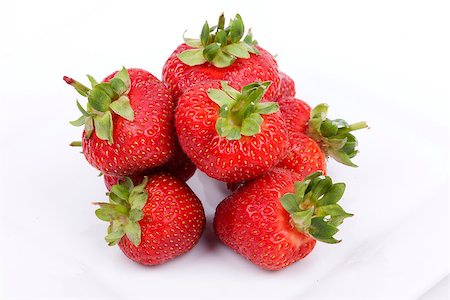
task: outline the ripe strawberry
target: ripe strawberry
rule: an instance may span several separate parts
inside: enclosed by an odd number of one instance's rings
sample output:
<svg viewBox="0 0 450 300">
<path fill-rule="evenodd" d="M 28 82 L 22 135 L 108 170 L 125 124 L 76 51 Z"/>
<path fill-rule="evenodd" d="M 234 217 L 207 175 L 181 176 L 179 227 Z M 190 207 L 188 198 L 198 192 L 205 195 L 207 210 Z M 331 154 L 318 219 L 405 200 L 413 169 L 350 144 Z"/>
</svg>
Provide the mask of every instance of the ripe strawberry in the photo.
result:
<svg viewBox="0 0 450 300">
<path fill-rule="evenodd" d="M 360 122 L 350 125 L 342 119 L 331 120 L 327 118 L 328 105 L 324 104 L 320 104 L 311 111 L 309 106 L 303 101 L 293 98 L 283 98 L 278 101 L 282 113 L 289 133 L 289 147 L 288 154 L 277 166 L 294 171 L 305 176 L 317 171 L 326 172 L 326 163 L 325 158 L 330 156 L 337 161 L 349 166 L 357 167 L 351 160 L 358 152 L 356 149 L 357 143 L 357 139 L 349 132 L 367 127 L 366 122 Z M 311 115 L 308 120 L 309 113 Z"/>
<path fill-rule="evenodd" d="M 198 84 L 186 90 L 179 100 L 175 115 L 175 124 L 180 144 L 185 152 L 198 168 L 209 176 L 222 181 L 231 182 L 236 182 L 257 177 L 277 164 L 285 153 L 287 145 L 287 134 L 284 123 L 278 111 L 278 104 L 274 102 L 259 102 L 271 82 L 258 83 L 258 82 L 245 86 L 240 93 L 225 82 L 210 81 Z"/>
<path fill-rule="evenodd" d="M 196 170 L 196 166 L 192 162 L 182 150 L 178 143 L 177 143 L 174 157 L 165 164 L 163 166 L 152 169 L 145 174 L 146 176 L 162 172 L 167 172 L 185 182 L 192 177 Z M 113 185 L 119 184 L 119 182 L 125 180 L 124 176 L 113 175 L 109 174 L 103 174 L 105 185 L 109 191 Z M 133 175 L 129 177 L 136 184 L 142 182 L 144 175 Z"/>
<path fill-rule="evenodd" d="M 302 182 L 302 176 L 288 170 L 274 168 L 261 177 L 247 183 L 220 203 L 217 208 L 214 220 L 214 228 L 217 235 L 222 242 L 236 252 L 262 268 L 269 270 L 279 270 L 303 258 L 313 250 L 316 240 L 328 243 L 335 243 L 340 242 L 332 236 L 338 231 L 336 227 L 342 223 L 345 218 L 352 216 L 344 211 L 337 203 L 342 196 L 345 188 L 343 183 L 332 184 L 331 178 L 315 173 L 307 177 Z"/>
<path fill-rule="evenodd" d="M 92 86 L 91 89 L 68 77 L 64 77 L 65 82 L 70 84 L 82 95 L 88 98 L 87 110 L 83 108 L 77 100 L 77 105 L 83 115 L 75 121 L 71 122 L 75 126 L 85 126 L 82 142 L 83 153 L 90 164 L 105 174 L 126 175 L 141 173 L 165 163 L 173 156 L 176 139 L 173 124 L 173 118 L 174 102 L 167 88 L 158 79 L 148 72 L 140 69 L 124 69 L 112 74 L 101 83 L 97 83 L 92 77 L 88 76 Z"/>
<path fill-rule="evenodd" d="M 224 27 L 225 19 L 222 13 L 216 26 L 210 27 L 206 21 L 199 39 L 184 38 L 185 43 L 181 44 L 173 53 L 165 63 L 162 76 L 164 82 L 170 87 L 173 97 L 177 100 L 184 90 L 196 83 L 211 80 L 221 80 L 232 82 L 239 91 L 243 86 L 255 82 L 271 81 L 272 83 L 266 94 L 266 99 L 274 99 L 278 92 L 280 80 L 277 63 L 272 55 L 262 48 L 257 46 L 250 30 L 244 40 L 244 24 L 239 14 L 231 21 L 228 27 Z"/>
<path fill-rule="evenodd" d="M 105 238 L 109 245 L 117 244 L 126 256 L 132 260 L 145 265 L 155 265 L 163 263 L 190 250 L 199 241 L 205 225 L 205 215 L 201 202 L 186 184 L 180 180 L 166 173 L 162 173 L 147 177 L 136 187 L 128 176 L 125 181 L 113 186 L 109 193 L 109 203 L 96 203 L 101 207 L 96 212 L 97 218 L 110 223 L 108 234 Z"/>
<path fill-rule="evenodd" d="M 281 99 L 289 97 L 295 97 L 296 92 L 295 88 L 295 84 L 293 80 L 293 79 L 283 72 L 279 72 L 280 76 L 280 85 L 277 99 Z"/>
</svg>

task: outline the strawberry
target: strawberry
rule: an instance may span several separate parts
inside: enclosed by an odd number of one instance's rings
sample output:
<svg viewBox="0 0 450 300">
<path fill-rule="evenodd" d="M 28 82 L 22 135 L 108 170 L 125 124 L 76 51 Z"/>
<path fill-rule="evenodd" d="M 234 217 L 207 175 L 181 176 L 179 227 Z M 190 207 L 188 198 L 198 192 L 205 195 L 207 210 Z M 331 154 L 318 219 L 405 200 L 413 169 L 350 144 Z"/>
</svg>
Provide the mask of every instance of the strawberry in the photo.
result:
<svg viewBox="0 0 450 300">
<path fill-rule="evenodd" d="M 171 174 L 185 182 L 192 177 L 196 170 L 196 166 L 192 162 L 186 155 L 181 148 L 177 143 L 175 150 L 175 154 L 173 158 L 168 162 L 162 166 L 154 169 L 149 170 L 145 175 L 150 175 L 161 172 L 167 172 Z M 109 174 L 103 174 L 105 185 L 109 191 L 113 185 L 117 184 L 121 181 L 125 180 L 124 176 L 113 175 Z M 133 175 L 129 177 L 135 184 L 142 182 L 144 175 Z"/>
<path fill-rule="evenodd" d="M 311 111 L 311 115 L 306 133 L 319 144 L 326 157 L 331 157 L 342 164 L 353 167 L 358 167 L 350 160 L 359 153 L 356 149 L 358 142 L 354 135 L 351 132 L 369 127 L 365 121 L 349 124 L 344 119 L 337 119 L 331 120 L 327 118 L 328 105 L 323 103 L 318 105 Z"/>
<path fill-rule="evenodd" d="M 88 98 L 87 109 L 83 108 L 77 100 L 77 106 L 82 113 L 82 117 L 70 123 L 76 126 L 84 126 L 83 138 L 81 143 L 85 157 L 90 164 L 105 174 L 128 175 L 145 172 L 147 170 L 164 164 L 173 156 L 176 139 L 173 124 L 173 118 L 174 102 L 169 91 L 162 82 L 148 72 L 140 69 L 124 69 L 112 74 L 101 83 L 97 83 L 92 77 L 87 75 L 93 88 L 89 88 L 74 80 L 65 76 L 64 80 L 71 85 L 83 96 Z"/>
<path fill-rule="evenodd" d="M 280 78 L 280 85 L 278 93 L 277 99 L 281 99 L 289 97 L 295 97 L 296 92 L 295 87 L 295 83 L 292 78 L 283 72 L 279 72 Z"/>
<path fill-rule="evenodd" d="M 331 120 L 327 118 L 328 105 L 324 104 L 320 104 L 311 111 L 309 106 L 303 101 L 293 98 L 283 98 L 278 101 L 289 135 L 289 147 L 288 154 L 277 166 L 289 169 L 305 176 L 317 171 L 326 172 L 326 157 L 332 157 L 337 161 L 348 166 L 357 167 L 351 160 L 358 152 L 356 149 L 357 141 L 354 135 L 349 132 L 367 127 L 366 122 L 360 122 L 350 125 L 345 121 L 341 119 Z"/>
<path fill-rule="evenodd" d="M 173 97 L 177 100 L 184 90 L 196 83 L 211 80 L 222 80 L 234 83 L 235 88 L 239 89 L 248 84 L 255 82 L 271 81 L 272 83 L 266 94 L 267 99 L 274 99 L 278 92 L 280 80 L 277 63 L 271 54 L 257 45 L 253 38 L 250 30 L 244 38 L 244 25 L 241 17 L 238 13 L 235 18 L 231 20 L 228 27 L 224 27 L 225 19 L 223 13 L 219 18 L 218 25 L 211 27 L 205 22 L 199 39 L 184 38 L 184 43 L 179 46 L 168 59 L 164 66 L 162 76 L 164 82 L 170 87 Z"/>
<path fill-rule="evenodd" d="M 95 212 L 98 218 L 109 223 L 108 234 L 105 238 L 109 246 L 118 244 L 125 255 L 132 260 L 145 265 L 155 265 L 163 263 L 188 251 L 196 245 L 200 238 L 205 226 L 205 215 L 201 202 L 184 182 L 166 173 L 160 173 L 143 179 L 142 183 L 135 186 L 130 178 L 112 187 L 109 193 L 109 203 L 97 203 L 100 207 Z"/>
<path fill-rule="evenodd" d="M 219 204 L 216 210 L 214 221 L 214 228 L 217 235 L 222 242 L 236 252 L 262 268 L 269 270 L 279 270 L 307 256 L 313 249 L 317 241 L 329 243 L 335 243 L 340 242 L 332 236 L 338 231 L 337 226 L 341 224 L 345 218 L 353 216 L 343 210 L 337 203 L 342 196 L 346 186 L 342 183 L 333 184 L 331 178 L 315 173 L 303 179 L 299 174 L 284 169 L 274 168 L 259 178 L 249 182 Z"/>
<path fill-rule="evenodd" d="M 267 171 L 278 163 L 285 153 L 287 145 L 287 134 L 284 123 L 278 110 L 278 104 L 274 102 L 260 102 L 271 82 L 249 84 L 239 92 L 223 81 L 210 81 L 200 83 L 186 90 L 179 100 L 175 115 L 175 124 L 180 144 L 185 152 L 198 168 L 209 176 L 225 182 L 236 182 L 250 179 L 258 176 Z"/>
</svg>

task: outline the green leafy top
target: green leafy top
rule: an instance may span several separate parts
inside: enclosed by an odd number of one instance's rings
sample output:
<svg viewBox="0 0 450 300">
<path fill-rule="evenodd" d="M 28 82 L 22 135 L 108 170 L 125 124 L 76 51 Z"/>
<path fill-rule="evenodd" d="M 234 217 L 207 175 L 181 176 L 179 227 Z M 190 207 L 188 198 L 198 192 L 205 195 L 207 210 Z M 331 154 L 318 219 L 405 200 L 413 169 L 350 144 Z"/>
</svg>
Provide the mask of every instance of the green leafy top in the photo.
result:
<svg viewBox="0 0 450 300">
<path fill-rule="evenodd" d="M 225 137 L 229 140 L 239 140 L 242 135 L 247 136 L 253 136 L 261 131 L 261 125 L 263 121 L 262 114 L 272 114 L 279 110 L 279 105 L 275 102 L 259 102 L 272 82 L 268 81 L 261 83 L 257 82 L 244 86 L 240 92 L 231 87 L 224 81 L 221 82 L 222 89 L 209 89 L 207 92 L 210 99 L 220 106 L 220 115 L 216 122 L 216 130 L 220 136 Z"/>
<path fill-rule="evenodd" d="M 308 176 L 301 182 L 295 182 L 294 189 L 294 193 L 286 193 L 280 199 L 281 204 L 290 215 L 292 223 L 298 231 L 311 235 L 314 239 L 328 243 L 336 243 L 341 242 L 332 236 L 338 232 L 337 226 L 343 223 L 343 219 L 354 216 L 346 212 L 337 203 L 342 197 L 345 190 L 345 183 L 337 183 L 333 184 L 330 176 L 323 176 L 321 172 L 317 172 Z"/>
<path fill-rule="evenodd" d="M 148 194 L 145 188 L 148 181 L 147 177 L 144 178 L 141 184 L 135 186 L 130 178 L 126 176 L 125 180 L 113 186 L 108 194 L 109 198 L 109 203 L 93 203 L 101 206 L 95 212 L 96 216 L 101 220 L 110 222 L 110 226 L 108 228 L 108 234 L 105 238 L 106 242 L 111 246 L 117 244 L 125 234 L 134 245 L 138 246 L 141 241 L 141 229 L 138 222 L 144 217 L 142 210 L 146 203 L 148 198 Z"/>
<path fill-rule="evenodd" d="M 86 109 L 82 107 L 77 99 L 77 106 L 82 114 L 80 118 L 69 123 L 75 126 L 85 126 L 85 137 L 90 138 L 94 129 L 98 138 L 107 141 L 111 145 L 113 142 L 113 134 L 112 111 L 122 117 L 130 121 L 134 121 L 134 112 L 131 107 L 129 99 L 127 95 L 130 89 L 130 78 L 127 70 L 124 66 L 109 82 L 98 83 L 92 76 L 88 75 L 87 76 L 91 84 L 91 89 L 85 86 L 79 82 L 71 78 L 64 76 L 65 82 L 73 87 L 83 96 L 89 98 Z"/>
<path fill-rule="evenodd" d="M 216 67 L 220 68 L 229 67 L 238 58 L 248 59 L 251 53 L 259 55 L 259 51 L 256 47 L 257 42 L 253 39 L 251 29 L 242 41 L 244 34 L 244 24 L 240 15 L 236 15 L 235 19 L 231 19 L 228 27 L 224 28 L 225 20 L 223 13 L 219 18 L 217 26 L 209 27 L 208 22 L 205 22 L 200 35 L 200 39 L 184 38 L 185 43 L 194 49 L 186 50 L 178 55 L 178 58 L 184 63 L 190 66 L 200 65 L 206 62 L 209 62 Z"/>
<path fill-rule="evenodd" d="M 359 122 L 349 125 L 344 119 L 339 119 L 331 120 L 327 118 L 328 105 L 323 103 L 316 106 L 311 112 L 311 116 L 307 134 L 318 142 L 327 156 L 331 156 L 337 161 L 345 165 L 353 167 L 358 167 L 351 160 L 358 152 L 355 147 L 358 145 L 357 139 L 349 132 L 369 127 L 365 122 Z"/>
</svg>

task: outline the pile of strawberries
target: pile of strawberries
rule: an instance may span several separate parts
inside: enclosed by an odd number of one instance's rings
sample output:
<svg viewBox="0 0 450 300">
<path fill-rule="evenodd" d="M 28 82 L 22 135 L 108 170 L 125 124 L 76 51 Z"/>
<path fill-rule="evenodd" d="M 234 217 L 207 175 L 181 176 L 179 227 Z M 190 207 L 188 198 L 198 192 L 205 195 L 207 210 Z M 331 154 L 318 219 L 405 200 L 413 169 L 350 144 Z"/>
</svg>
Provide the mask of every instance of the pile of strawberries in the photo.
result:
<svg viewBox="0 0 450 300">
<path fill-rule="evenodd" d="M 317 241 L 332 243 L 340 242 L 334 236 L 344 219 L 351 216 L 337 203 L 343 195 L 346 184 L 333 182 L 326 174 L 326 158 L 331 157 L 348 166 L 355 166 L 351 160 L 357 153 L 357 141 L 351 132 L 368 126 L 363 122 L 349 124 L 341 119 L 331 120 L 327 118 L 327 104 L 321 104 L 313 109 L 304 101 L 296 99 L 294 81 L 280 70 L 273 56 L 257 44 L 250 31 L 244 38 L 244 24 L 239 14 L 226 25 L 223 13 L 215 26 L 204 25 L 199 39 L 186 38 L 165 63 L 161 81 L 145 70 L 124 68 L 108 76 L 100 84 L 89 74 L 90 88 L 71 78 L 64 77 L 65 82 L 74 87 L 88 101 L 85 107 L 76 101 L 82 117 L 70 123 L 76 126 L 84 126 L 82 141 L 71 144 L 82 147 L 83 153 L 89 163 L 103 173 L 108 192 L 109 203 L 97 203 L 96 216 L 109 224 L 106 240 L 109 245 L 117 244 L 127 257 L 142 264 L 151 265 L 161 264 L 192 249 L 200 239 L 205 226 L 205 214 L 201 202 L 185 182 L 193 175 L 197 168 L 211 177 L 226 183 L 232 194 L 218 205 L 214 220 L 214 232 L 223 243 L 258 266 L 270 270 L 281 269 L 303 258 L 312 251 Z"/>
</svg>

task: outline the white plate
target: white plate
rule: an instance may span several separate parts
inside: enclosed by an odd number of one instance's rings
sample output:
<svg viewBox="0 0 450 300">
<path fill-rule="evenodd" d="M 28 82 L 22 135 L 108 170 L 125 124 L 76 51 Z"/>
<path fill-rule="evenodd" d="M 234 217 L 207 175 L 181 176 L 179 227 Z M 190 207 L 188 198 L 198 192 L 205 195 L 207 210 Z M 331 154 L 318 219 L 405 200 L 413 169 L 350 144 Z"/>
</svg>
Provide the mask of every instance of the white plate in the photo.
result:
<svg viewBox="0 0 450 300">
<path fill-rule="evenodd" d="M 449 273 L 448 186 L 448 113 L 446 103 L 449 98 L 447 75 L 450 68 L 444 59 L 448 53 L 448 44 L 434 38 L 445 35 L 439 20 L 444 11 L 441 7 L 404 6 L 387 3 L 373 7 L 361 6 L 360 2 L 322 5 L 306 2 L 293 7 L 287 2 L 255 15 L 251 3 L 230 1 L 226 4 L 184 3 L 166 20 L 171 3 L 167 1 L 158 7 L 142 7 L 140 3 L 121 5 L 81 4 L 69 9 L 59 2 L 51 3 L 39 15 L 31 8 L 23 12 L 17 4 L 3 21 L 12 28 L 2 49 L 0 141 L 0 232 L 2 239 L 0 250 L 0 297 L 83 297 L 130 298 L 134 297 L 211 299 L 228 298 L 281 299 L 328 299 L 332 297 L 344 299 L 415 299 Z M 343 242 L 337 245 L 318 244 L 307 258 L 279 272 L 266 272 L 254 266 L 218 242 L 212 231 L 211 222 L 215 207 L 227 193 L 223 184 L 212 180 L 199 172 L 188 182 L 204 204 L 208 219 L 207 227 L 199 244 L 189 253 L 161 266 L 143 267 L 127 259 L 117 247 L 109 248 L 103 241 L 107 225 L 95 218 L 92 201 L 106 200 L 102 180 L 77 151 L 67 146 L 70 141 L 78 138 L 81 131 L 66 122 L 76 117 L 75 92 L 62 83 L 62 74 L 80 78 L 88 71 L 99 78 L 122 65 L 146 68 L 158 75 L 164 59 L 179 41 L 184 28 L 194 28 L 207 15 L 215 15 L 224 8 L 229 16 L 236 11 L 237 3 L 254 29 L 256 38 L 280 56 L 280 66 L 297 81 L 298 95 L 313 104 L 329 102 L 331 117 L 343 117 L 349 121 L 368 120 L 371 130 L 358 132 L 361 153 L 354 159 L 361 167 L 352 169 L 330 162 L 329 173 L 338 181 L 345 181 L 348 187 L 341 205 L 356 215 L 344 223 L 339 234 Z M 134 22 L 134 31 L 122 25 L 95 35 L 97 28 L 109 28 L 111 16 L 122 16 L 126 22 Z M 161 31 L 151 31 L 155 38 L 142 40 L 146 28 L 161 26 Z M 286 32 L 271 36 L 274 25 L 283 28 Z M 190 26 L 186 21 L 188 14 L 192 18 Z M 423 56 L 431 47 L 434 53 Z M 55 6 L 59 14 L 50 13 Z"/>
</svg>

